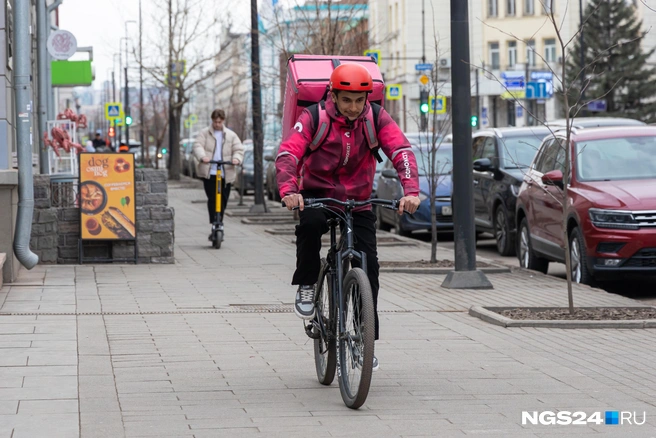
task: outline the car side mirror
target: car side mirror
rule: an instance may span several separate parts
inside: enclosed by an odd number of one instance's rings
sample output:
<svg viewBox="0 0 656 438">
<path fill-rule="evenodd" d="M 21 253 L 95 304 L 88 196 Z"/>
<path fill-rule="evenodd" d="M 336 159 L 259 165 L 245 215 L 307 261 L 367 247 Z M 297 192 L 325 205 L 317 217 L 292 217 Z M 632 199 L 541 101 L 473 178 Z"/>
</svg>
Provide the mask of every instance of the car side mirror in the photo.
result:
<svg viewBox="0 0 656 438">
<path fill-rule="evenodd" d="M 546 185 L 553 185 L 563 189 L 564 185 L 563 184 L 563 176 L 562 171 L 558 170 L 553 170 L 546 173 L 542 176 L 542 182 Z"/>
<path fill-rule="evenodd" d="M 398 179 L 398 174 L 396 170 L 394 169 L 383 169 L 381 173 L 383 177 L 396 179 L 397 177 Z"/>
<path fill-rule="evenodd" d="M 480 158 L 482 159 L 478 159 L 473 162 L 473 169 L 479 172 L 484 172 L 494 170 L 494 168 L 493 164 L 491 160 L 487 158 Z"/>
<path fill-rule="evenodd" d="M 273 155 L 269 154 L 268 154 L 264 156 L 264 160 L 268 162 L 270 162 L 274 161 L 274 159 Z"/>
</svg>

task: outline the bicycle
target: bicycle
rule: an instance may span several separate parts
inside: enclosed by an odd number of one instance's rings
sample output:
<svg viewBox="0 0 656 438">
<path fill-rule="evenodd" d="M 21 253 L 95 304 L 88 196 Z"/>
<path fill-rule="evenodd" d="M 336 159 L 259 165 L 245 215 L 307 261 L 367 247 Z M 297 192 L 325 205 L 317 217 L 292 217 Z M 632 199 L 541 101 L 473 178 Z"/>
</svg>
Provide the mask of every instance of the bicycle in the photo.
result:
<svg viewBox="0 0 656 438">
<path fill-rule="evenodd" d="M 208 162 L 210 165 L 217 164 L 216 183 L 215 218 L 214 222 L 212 224 L 212 247 L 219 250 L 224 237 L 224 227 L 221 215 L 222 211 L 222 165 L 232 165 L 232 162 L 228 161 L 218 161 L 212 160 Z"/>
<path fill-rule="evenodd" d="M 346 406 L 355 410 L 363 405 L 369 392 L 373 368 L 375 329 L 375 317 L 372 291 L 366 272 L 366 253 L 354 250 L 353 222 L 352 213 L 355 207 L 373 204 L 394 210 L 398 209 L 398 200 L 371 199 L 364 201 L 349 200 L 344 202 L 331 198 L 309 198 L 304 200 L 305 208 L 330 208 L 324 204 L 329 203 L 344 207 L 344 211 L 329 210 L 339 216 L 328 220 L 330 232 L 330 248 L 326 258 L 321 259 L 321 269 L 315 288 L 315 300 L 316 316 L 305 328 L 306 334 L 314 340 L 314 352 L 316 372 L 319 382 L 324 385 L 331 385 L 337 372 L 341 396 Z M 342 230 L 339 243 L 336 238 L 336 226 L 342 222 Z M 362 268 L 348 268 L 355 258 Z"/>
</svg>

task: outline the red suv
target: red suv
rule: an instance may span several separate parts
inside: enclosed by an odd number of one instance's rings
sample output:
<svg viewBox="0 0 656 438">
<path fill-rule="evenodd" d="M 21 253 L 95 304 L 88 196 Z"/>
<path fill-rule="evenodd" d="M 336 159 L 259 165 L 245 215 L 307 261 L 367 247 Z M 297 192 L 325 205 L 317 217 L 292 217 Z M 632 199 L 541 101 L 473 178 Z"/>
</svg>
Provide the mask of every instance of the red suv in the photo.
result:
<svg viewBox="0 0 656 438">
<path fill-rule="evenodd" d="M 656 127 L 632 127 L 627 128 L 608 128 L 576 129 L 572 132 L 570 148 L 572 158 L 569 191 L 570 202 L 566 209 L 572 267 L 573 281 L 589 284 L 596 277 L 616 276 L 621 273 L 656 273 Z M 565 148 L 565 130 L 545 139 L 526 174 L 518 196 L 516 215 L 518 225 L 517 253 L 522 267 L 547 273 L 549 261 L 565 262 L 562 195 Z"/>
</svg>

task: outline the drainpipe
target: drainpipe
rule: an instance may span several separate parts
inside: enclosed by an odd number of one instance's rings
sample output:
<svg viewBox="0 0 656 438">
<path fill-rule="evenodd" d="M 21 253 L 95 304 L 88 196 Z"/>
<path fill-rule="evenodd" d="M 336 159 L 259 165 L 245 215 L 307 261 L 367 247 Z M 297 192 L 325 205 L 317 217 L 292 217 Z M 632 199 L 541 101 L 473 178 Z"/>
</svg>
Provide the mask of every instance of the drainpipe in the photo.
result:
<svg viewBox="0 0 656 438">
<path fill-rule="evenodd" d="M 47 119 L 48 65 L 47 40 L 49 32 L 48 27 L 46 0 L 37 0 L 37 43 L 38 65 L 38 126 L 39 128 L 37 137 L 40 143 L 39 152 L 40 174 L 49 174 L 49 161 L 48 152 L 43 142 L 42 137 L 47 128 Z"/>
<path fill-rule="evenodd" d="M 14 78 L 17 150 L 19 183 L 18 184 L 19 198 L 16 227 L 16 233 L 14 239 L 14 252 L 20 263 L 28 269 L 32 269 L 38 263 L 39 257 L 29 249 L 34 205 L 34 194 L 32 168 L 32 150 L 30 137 L 31 115 L 30 99 L 32 93 L 30 80 L 31 46 L 29 31 L 29 16 L 30 0 L 15 0 L 14 5 L 14 40 L 15 44 L 14 67 Z"/>
<path fill-rule="evenodd" d="M 47 101 L 47 115 L 48 119 L 53 120 L 56 118 L 56 105 L 54 92 L 54 88 L 52 87 L 51 70 L 51 63 L 52 59 L 50 55 L 46 53 L 46 61 L 47 70 L 46 79 L 47 93 L 46 97 Z M 51 14 L 62 4 L 63 0 L 57 0 L 47 7 L 47 22 L 46 26 L 47 30 L 45 39 L 47 40 L 51 30 L 59 30 L 58 26 L 52 24 Z"/>
</svg>

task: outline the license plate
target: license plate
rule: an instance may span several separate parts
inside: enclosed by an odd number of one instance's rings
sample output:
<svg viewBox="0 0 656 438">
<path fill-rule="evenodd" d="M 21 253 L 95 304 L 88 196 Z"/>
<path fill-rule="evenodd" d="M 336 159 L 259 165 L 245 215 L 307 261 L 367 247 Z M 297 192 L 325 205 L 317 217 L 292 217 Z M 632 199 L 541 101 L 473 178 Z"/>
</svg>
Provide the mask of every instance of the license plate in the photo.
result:
<svg viewBox="0 0 656 438">
<path fill-rule="evenodd" d="M 442 215 L 445 216 L 450 216 L 453 214 L 452 211 L 452 207 L 450 206 L 443 206 L 442 209 Z"/>
</svg>

